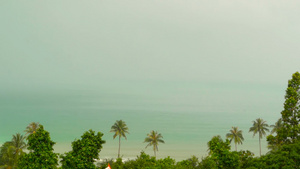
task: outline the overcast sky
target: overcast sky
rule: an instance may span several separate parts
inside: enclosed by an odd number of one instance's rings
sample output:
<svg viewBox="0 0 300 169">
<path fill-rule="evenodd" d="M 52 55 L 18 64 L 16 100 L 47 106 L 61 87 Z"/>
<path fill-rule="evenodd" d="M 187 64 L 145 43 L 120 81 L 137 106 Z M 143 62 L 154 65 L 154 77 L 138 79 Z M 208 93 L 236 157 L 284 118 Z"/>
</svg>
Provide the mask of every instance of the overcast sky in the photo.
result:
<svg viewBox="0 0 300 169">
<path fill-rule="evenodd" d="M 70 0 L 54 0 L 42 1 L 38 0 L 24 1 L 0 0 L 0 76 L 1 80 L 0 91 L 20 89 L 26 90 L 37 88 L 60 88 L 71 85 L 79 88 L 85 86 L 110 85 L 114 83 L 165 82 L 230 83 L 228 84 L 240 83 L 272 85 L 284 84 L 285 86 L 293 73 L 300 70 L 300 1 L 292 0 L 263 0 L 240 1 L 232 0 L 107 0 L 92 0 L 88 1 Z"/>
</svg>

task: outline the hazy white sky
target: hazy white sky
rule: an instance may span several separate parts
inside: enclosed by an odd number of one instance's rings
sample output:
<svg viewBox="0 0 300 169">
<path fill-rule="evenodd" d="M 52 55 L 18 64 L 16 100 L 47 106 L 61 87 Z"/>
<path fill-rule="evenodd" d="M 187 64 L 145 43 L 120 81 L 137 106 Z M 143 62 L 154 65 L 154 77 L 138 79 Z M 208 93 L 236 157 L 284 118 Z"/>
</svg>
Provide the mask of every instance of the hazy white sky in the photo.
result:
<svg viewBox="0 0 300 169">
<path fill-rule="evenodd" d="M 227 83 L 231 84 L 238 83 L 285 85 L 292 74 L 300 69 L 300 1 L 292 0 L 264 0 L 239 1 L 231 0 L 107 0 L 95 0 L 85 1 L 73 0 L 23 1 L 1 0 L 0 5 L 0 71 L 1 85 L 0 90 L 15 89 L 27 89 L 43 87 L 84 86 L 111 85 L 112 83 L 167 82 Z"/>
</svg>

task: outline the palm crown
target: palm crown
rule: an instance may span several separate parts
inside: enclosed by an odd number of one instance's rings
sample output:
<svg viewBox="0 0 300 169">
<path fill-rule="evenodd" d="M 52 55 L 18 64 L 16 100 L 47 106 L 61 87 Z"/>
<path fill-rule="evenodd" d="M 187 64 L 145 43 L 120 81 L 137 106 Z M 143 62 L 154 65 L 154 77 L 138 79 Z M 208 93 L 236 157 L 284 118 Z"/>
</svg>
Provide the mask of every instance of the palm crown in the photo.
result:
<svg viewBox="0 0 300 169">
<path fill-rule="evenodd" d="M 14 134 L 11 142 L 12 144 L 16 149 L 16 154 L 21 153 L 22 153 L 22 151 L 25 147 L 26 149 L 25 137 L 19 133 L 18 132 L 15 136 Z"/>
<path fill-rule="evenodd" d="M 39 123 L 35 122 L 31 122 L 26 128 L 24 132 L 26 132 L 26 135 L 29 135 L 35 133 L 39 127 L 40 126 Z"/>
<path fill-rule="evenodd" d="M 278 120 L 275 124 L 276 125 L 270 125 L 270 127 L 274 128 L 271 130 L 271 134 L 275 133 L 276 132 L 282 127 L 283 123 L 281 118 L 279 119 Z"/>
</svg>

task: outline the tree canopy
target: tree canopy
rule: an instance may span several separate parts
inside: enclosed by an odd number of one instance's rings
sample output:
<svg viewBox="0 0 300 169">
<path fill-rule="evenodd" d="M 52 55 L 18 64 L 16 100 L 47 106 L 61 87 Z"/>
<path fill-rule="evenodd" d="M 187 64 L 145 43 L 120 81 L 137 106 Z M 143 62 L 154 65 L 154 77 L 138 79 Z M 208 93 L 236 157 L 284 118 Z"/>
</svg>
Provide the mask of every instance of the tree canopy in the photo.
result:
<svg viewBox="0 0 300 169">
<path fill-rule="evenodd" d="M 61 161 L 62 165 L 62 169 L 75 169 L 73 168 L 80 169 L 95 169 L 96 167 L 94 163 L 96 159 L 99 159 L 99 154 L 102 148 L 102 144 L 106 143 L 105 142 L 102 138 L 103 134 L 101 132 L 95 133 L 95 131 L 91 130 L 90 130 L 86 132 L 81 136 L 81 139 L 78 139 L 73 142 L 72 143 L 72 151 L 68 152 L 63 155 L 61 155 L 62 160 Z"/>
<path fill-rule="evenodd" d="M 286 90 L 284 106 L 284 110 L 281 112 L 283 124 L 283 127 L 277 131 L 278 136 L 279 134 L 279 139 L 283 141 L 285 143 L 292 143 L 300 139 L 300 133 L 299 135 L 300 129 L 300 78 L 300 73 L 298 72 L 297 72 L 292 75 L 292 80 L 291 78 L 288 82 L 288 86 Z"/>
<path fill-rule="evenodd" d="M 49 132 L 45 130 L 44 129 L 42 125 L 40 125 L 36 132 L 33 133 L 29 135 L 27 139 L 28 141 L 28 150 L 30 150 L 29 154 L 25 154 L 20 158 L 19 162 L 18 167 L 24 169 L 53 169 L 57 168 L 58 162 L 58 154 L 54 153 L 53 150 L 53 145 L 56 143 L 51 140 Z"/>
</svg>

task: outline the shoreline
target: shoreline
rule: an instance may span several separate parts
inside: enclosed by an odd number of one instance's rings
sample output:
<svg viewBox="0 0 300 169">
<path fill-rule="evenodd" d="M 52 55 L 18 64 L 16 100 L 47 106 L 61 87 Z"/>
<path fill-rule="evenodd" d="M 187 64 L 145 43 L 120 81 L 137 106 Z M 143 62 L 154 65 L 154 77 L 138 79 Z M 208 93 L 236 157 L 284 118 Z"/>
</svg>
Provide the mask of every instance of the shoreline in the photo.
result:
<svg viewBox="0 0 300 169">
<path fill-rule="evenodd" d="M 180 144 L 163 144 L 159 146 L 159 150 L 157 153 L 157 159 L 161 159 L 170 156 L 170 158 L 177 160 L 175 161 L 180 161 L 185 160 L 194 156 L 195 156 L 200 160 L 208 155 L 208 149 L 207 145 L 199 146 L 199 144 L 190 144 L 186 145 Z M 144 144 L 126 144 L 126 142 L 121 142 L 121 153 L 121 158 L 125 160 L 137 158 L 143 150 L 147 155 L 153 156 L 153 151 L 151 147 L 148 147 L 146 150 Z M 103 147 L 100 152 L 99 155 L 100 160 L 111 159 L 117 159 L 117 154 L 118 148 L 117 141 L 112 143 L 107 143 L 103 144 Z M 62 154 L 71 150 L 71 143 L 59 143 L 59 142 L 54 145 L 54 152 Z M 238 145 L 238 151 L 243 150 L 248 150 L 254 153 L 255 156 L 259 156 L 258 141 L 256 146 L 256 144 L 249 147 L 246 145 Z M 262 141 L 262 154 L 266 154 L 268 151 L 266 141 Z M 232 143 L 231 147 L 231 151 L 234 151 L 234 146 Z"/>
</svg>

